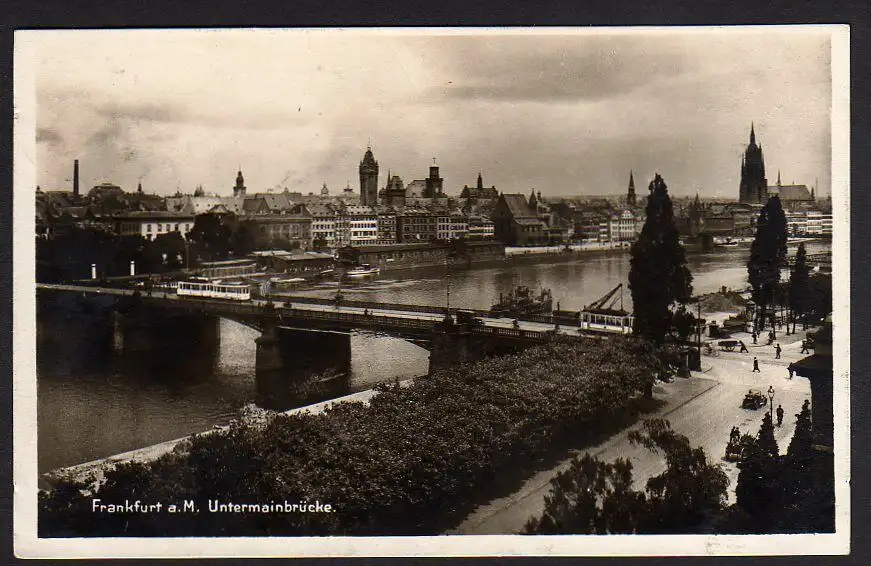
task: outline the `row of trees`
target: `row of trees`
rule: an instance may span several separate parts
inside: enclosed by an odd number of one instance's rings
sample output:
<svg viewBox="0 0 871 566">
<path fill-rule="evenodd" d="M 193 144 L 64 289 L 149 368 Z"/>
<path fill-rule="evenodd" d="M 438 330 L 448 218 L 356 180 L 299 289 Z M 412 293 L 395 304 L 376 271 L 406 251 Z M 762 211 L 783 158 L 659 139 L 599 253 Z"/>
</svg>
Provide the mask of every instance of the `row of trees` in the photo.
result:
<svg viewBox="0 0 871 566">
<path fill-rule="evenodd" d="M 91 265 L 96 265 L 98 277 L 126 276 L 130 274 L 130 261 L 135 262 L 136 273 L 159 273 L 181 269 L 188 263 L 188 249 L 184 238 L 177 232 L 162 234 L 151 240 L 135 235 L 117 236 L 96 228 L 72 228 L 63 235 L 49 239 L 36 239 L 36 279 L 42 282 L 52 282 L 91 278 Z"/>
<path fill-rule="evenodd" d="M 290 250 L 299 248 L 299 242 L 291 242 L 284 237 L 270 238 L 261 226 L 250 220 L 238 221 L 234 215 L 205 214 L 197 216 L 190 232 L 184 235 L 178 232 L 160 234 L 150 240 L 139 235 L 116 235 L 101 229 L 72 227 L 63 234 L 50 239 L 38 238 L 36 246 L 37 280 L 45 282 L 90 278 L 92 264 L 96 265 L 99 278 L 129 275 L 131 261 L 135 262 L 136 273 L 162 273 L 199 265 L 199 261 L 211 261 L 244 256 L 254 251 L 264 249 L 281 249 Z"/>
<path fill-rule="evenodd" d="M 720 522 L 719 531 L 729 533 L 777 533 L 832 532 L 834 528 L 834 481 L 830 458 L 814 450 L 813 443 L 810 404 L 806 399 L 796 419 L 796 428 L 786 453 L 781 455 L 775 437 L 771 413 L 766 413 L 758 433 L 754 436 L 747 434 L 741 438 L 742 451 L 736 488 L 737 503 L 729 509 Z"/>
<path fill-rule="evenodd" d="M 692 297 L 692 275 L 686 265 L 686 256 L 675 225 L 672 204 L 664 179 L 657 173 L 650 184 L 646 210 L 647 217 L 641 233 L 632 246 L 629 285 L 634 305 L 635 333 L 659 345 L 672 335 L 680 340 L 687 340 L 698 321 L 685 307 Z M 807 315 L 823 316 L 831 311 L 831 277 L 826 275 L 811 276 L 804 244 L 800 243 L 788 283 L 781 281 L 781 270 L 787 258 L 787 222 L 779 197 L 773 195 L 762 208 L 757 223 L 757 234 L 752 244 L 747 265 L 753 300 L 757 306 L 755 316 L 756 328 L 761 330 L 772 319 L 775 307 L 787 308 L 794 331 L 797 319 L 807 320 Z"/>
<path fill-rule="evenodd" d="M 637 392 L 665 371 L 657 353 L 647 342 L 629 337 L 605 341 L 559 340 L 512 355 L 442 369 L 408 387 L 383 386 L 368 406 L 361 403 L 342 403 L 319 415 L 278 416 L 263 428 L 238 424 L 227 431 L 197 437 L 184 449 L 149 463 L 126 463 L 105 474 L 105 483 L 86 496 L 87 484 L 65 483 L 40 497 L 40 536 L 91 536 L 342 535 L 433 534 L 447 526 L 439 523 L 459 510 L 468 511 L 476 495 L 510 470 L 526 469 L 562 438 L 573 438 L 622 414 Z M 316 500 L 332 504 L 334 513 L 290 513 L 218 514 L 205 512 L 210 499 L 242 503 Z M 94 496 L 108 502 L 137 498 L 159 501 L 195 501 L 200 514 L 94 514 L 90 505 Z"/>
<path fill-rule="evenodd" d="M 787 257 L 787 242 L 788 234 L 786 217 L 779 197 L 775 195 L 767 200 L 761 211 L 757 223 L 757 232 L 751 248 L 747 264 L 748 278 L 753 290 L 753 300 L 757 306 L 755 320 L 757 329 L 762 329 L 775 318 L 773 313 L 777 307 L 788 309 L 787 325 L 791 323 L 794 331 L 797 320 L 801 319 L 806 323 L 807 315 L 824 316 L 831 311 L 831 275 L 811 275 L 804 243 L 799 244 L 788 282 L 781 282 L 781 271 Z"/>
</svg>

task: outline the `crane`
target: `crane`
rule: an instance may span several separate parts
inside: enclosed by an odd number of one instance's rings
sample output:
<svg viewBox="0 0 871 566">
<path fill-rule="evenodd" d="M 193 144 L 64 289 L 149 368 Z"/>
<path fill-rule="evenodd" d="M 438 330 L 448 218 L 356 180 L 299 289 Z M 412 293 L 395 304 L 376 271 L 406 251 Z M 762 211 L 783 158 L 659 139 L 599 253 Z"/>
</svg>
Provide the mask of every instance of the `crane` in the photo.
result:
<svg viewBox="0 0 871 566">
<path fill-rule="evenodd" d="M 583 311 L 600 314 L 628 314 L 623 310 L 622 291 L 623 283 L 621 283 L 609 291 L 603 296 L 590 304 L 584 307 Z M 614 308 L 619 299 L 619 309 Z M 619 294 L 616 293 L 621 290 Z"/>
</svg>

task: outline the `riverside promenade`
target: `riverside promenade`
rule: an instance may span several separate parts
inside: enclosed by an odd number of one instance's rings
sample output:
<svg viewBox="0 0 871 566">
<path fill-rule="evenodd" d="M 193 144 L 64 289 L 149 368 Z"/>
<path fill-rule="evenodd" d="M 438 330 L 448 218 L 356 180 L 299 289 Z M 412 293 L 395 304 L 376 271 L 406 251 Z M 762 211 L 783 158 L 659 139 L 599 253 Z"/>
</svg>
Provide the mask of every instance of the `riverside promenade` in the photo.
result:
<svg viewBox="0 0 871 566">
<path fill-rule="evenodd" d="M 756 435 L 768 406 L 755 411 L 741 409 L 741 402 L 748 389 L 757 389 L 765 393 L 770 385 L 775 391 L 774 408 L 781 404 L 784 410 L 783 425 L 774 430 L 780 453 L 785 453 L 795 429 L 795 417 L 805 399 L 810 399 L 810 385 L 808 379 L 797 377 L 789 378 L 788 365 L 805 356 L 799 352 L 806 332 L 800 330 L 795 334 L 788 336 L 778 330 L 778 342 L 782 348 L 781 359 L 775 359 L 774 345 L 768 346 L 761 340 L 754 346 L 748 333 L 735 333 L 731 338 L 743 340 L 750 353 L 718 352 L 716 356 L 702 356 L 702 372 L 692 372 L 690 378 L 675 378 L 671 383 L 658 383 L 654 389 L 654 397 L 662 402 L 656 411 L 645 414 L 641 418 L 666 418 L 676 432 L 686 435 L 694 447 L 703 447 L 710 462 L 721 463 L 729 479 L 728 498 L 733 503 L 738 471 L 736 463 L 723 460 L 731 428 L 736 425 L 744 432 Z M 629 442 L 628 433 L 641 427 L 641 419 L 636 423 L 597 445 L 570 450 L 557 465 L 531 475 L 515 493 L 500 497 L 480 506 L 446 534 L 513 534 L 521 532 L 529 518 L 540 516 L 544 509 L 544 497 L 551 491 L 550 480 L 569 467 L 572 458 L 586 453 L 607 462 L 626 457 L 632 461 L 635 489 L 643 489 L 647 479 L 665 471 L 665 463 L 661 457 Z M 754 355 L 759 360 L 760 372 L 752 372 L 752 362 Z"/>
</svg>

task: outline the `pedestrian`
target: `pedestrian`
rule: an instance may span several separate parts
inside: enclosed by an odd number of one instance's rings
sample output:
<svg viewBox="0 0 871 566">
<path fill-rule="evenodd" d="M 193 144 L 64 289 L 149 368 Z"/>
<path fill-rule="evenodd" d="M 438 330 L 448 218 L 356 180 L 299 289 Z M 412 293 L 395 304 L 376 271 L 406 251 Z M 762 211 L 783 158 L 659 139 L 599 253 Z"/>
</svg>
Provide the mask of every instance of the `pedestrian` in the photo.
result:
<svg viewBox="0 0 871 566">
<path fill-rule="evenodd" d="M 772 342 L 776 340 L 776 332 L 773 326 L 770 332 L 770 337 Z"/>
<path fill-rule="evenodd" d="M 781 405 L 778 405 L 778 407 L 776 411 L 777 421 L 777 426 L 781 428 L 784 412 L 784 411 Z"/>
<path fill-rule="evenodd" d="M 753 344 L 756 345 L 757 343 L 757 333 L 754 329 L 751 336 L 752 336 Z"/>
<path fill-rule="evenodd" d="M 744 340 L 739 340 L 740 349 L 739 353 L 748 353 L 749 351 L 743 341 Z"/>
<path fill-rule="evenodd" d="M 753 363 L 753 368 L 752 372 L 761 372 L 760 367 L 759 369 L 758 359 L 755 357 L 754 356 Z"/>
<path fill-rule="evenodd" d="M 790 381 L 793 377 L 795 370 L 794 366 L 791 363 L 788 367 L 789 375 L 789 376 Z"/>
<path fill-rule="evenodd" d="M 808 345 L 808 341 L 807 339 L 803 339 L 801 343 L 801 349 L 800 353 L 803 354 L 809 354 Z"/>
<path fill-rule="evenodd" d="M 779 344 L 779 343 L 775 345 L 775 350 L 776 356 L 775 354 L 775 359 L 780 359 L 781 357 L 781 348 Z"/>
</svg>

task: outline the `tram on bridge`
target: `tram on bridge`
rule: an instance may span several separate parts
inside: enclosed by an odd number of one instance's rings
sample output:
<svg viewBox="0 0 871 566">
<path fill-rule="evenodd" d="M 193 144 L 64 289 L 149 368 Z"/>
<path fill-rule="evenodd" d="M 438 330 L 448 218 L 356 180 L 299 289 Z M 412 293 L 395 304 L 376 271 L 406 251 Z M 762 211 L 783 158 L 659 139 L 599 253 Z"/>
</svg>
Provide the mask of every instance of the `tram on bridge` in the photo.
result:
<svg viewBox="0 0 871 566">
<path fill-rule="evenodd" d="M 192 278 L 179 281 L 177 287 L 177 295 L 184 296 L 200 297 L 222 299 L 237 301 L 248 301 L 251 297 L 249 284 L 240 282 L 223 282 L 219 280 L 212 281 L 206 278 Z"/>
</svg>

